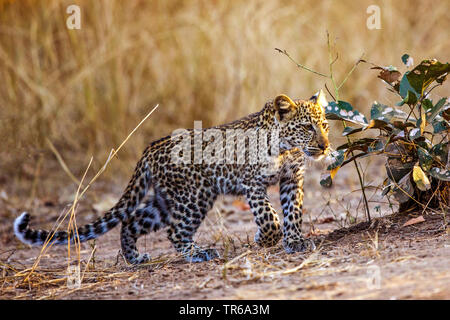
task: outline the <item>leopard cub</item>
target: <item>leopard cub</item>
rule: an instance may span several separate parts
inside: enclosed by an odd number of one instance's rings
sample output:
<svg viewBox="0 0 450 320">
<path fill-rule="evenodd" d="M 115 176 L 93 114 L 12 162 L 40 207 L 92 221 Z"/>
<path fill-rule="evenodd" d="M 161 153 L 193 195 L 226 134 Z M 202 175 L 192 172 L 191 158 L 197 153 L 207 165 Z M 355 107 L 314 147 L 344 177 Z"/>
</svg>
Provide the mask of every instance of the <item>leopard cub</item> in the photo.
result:
<svg viewBox="0 0 450 320">
<path fill-rule="evenodd" d="M 274 246 L 282 237 L 285 250 L 289 253 L 301 251 L 314 246 L 313 242 L 304 240 L 301 232 L 305 157 L 320 159 L 329 153 L 328 128 L 324 107 L 328 104 L 322 90 L 308 100 L 293 100 L 282 94 L 267 102 L 261 110 L 237 121 L 207 129 L 183 130 L 149 144 L 138 163 L 129 183 L 119 201 L 100 218 L 94 222 L 80 227 L 77 235 L 69 234 L 65 231 L 56 231 L 49 241 L 55 244 L 65 244 L 69 241 L 74 242 L 76 237 L 82 242 L 99 237 L 121 223 L 121 247 L 126 260 L 132 264 L 141 264 L 150 260 L 149 254 L 139 254 L 135 243 L 141 235 L 166 227 L 168 236 L 175 249 L 186 257 L 187 261 L 194 262 L 206 261 L 219 256 L 215 249 L 202 249 L 193 240 L 194 235 L 219 194 L 243 195 L 248 202 L 258 228 L 254 241 L 262 246 Z M 51 235 L 49 231 L 29 229 L 30 214 L 24 212 L 14 222 L 15 235 L 23 242 L 32 245 L 42 245 Z M 267 198 L 267 186 L 279 183 L 280 197 L 284 217 L 282 228 L 278 215 Z M 263 142 L 271 144 L 270 151 Z"/>
</svg>

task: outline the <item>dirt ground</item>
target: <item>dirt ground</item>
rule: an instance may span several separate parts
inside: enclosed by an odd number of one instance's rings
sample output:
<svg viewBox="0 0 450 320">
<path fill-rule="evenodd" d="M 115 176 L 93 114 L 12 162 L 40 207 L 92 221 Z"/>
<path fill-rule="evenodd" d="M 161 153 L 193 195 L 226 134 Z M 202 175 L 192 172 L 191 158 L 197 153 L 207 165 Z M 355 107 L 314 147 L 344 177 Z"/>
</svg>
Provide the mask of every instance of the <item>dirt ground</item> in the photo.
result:
<svg viewBox="0 0 450 320">
<path fill-rule="evenodd" d="M 450 299 L 450 250 L 448 214 L 431 210 L 397 214 L 395 205 L 390 206 L 387 199 L 380 196 L 379 186 L 385 173 L 380 161 L 370 165 L 371 171 L 365 171 L 365 184 L 373 187 L 367 189 L 373 223 L 367 223 L 355 172 L 351 166 L 341 169 L 332 188 L 324 190 L 318 183 L 323 164 L 310 165 L 306 182 L 303 231 L 318 247 L 314 252 L 286 254 L 280 244 L 272 248 L 258 248 L 252 240 L 257 227 L 243 199 L 220 198 L 197 233 L 197 240 L 203 247 L 216 247 L 222 257 L 206 263 L 186 263 L 173 249 L 163 230 L 141 238 L 139 245 L 141 251 L 150 253 L 153 261 L 141 267 L 128 267 L 119 253 L 120 244 L 118 228 L 98 239 L 81 245 L 80 260 L 81 285 L 75 287 L 68 282 L 68 246 L 52 247 L 42 255 L 34 270 L 30 272 L 40 253 L 41 248 L 31 248 L 18 242 L 12 232 L 13 219 L 20 214 L 20 195 L 8 194 L 8 189 L 0 187 L 0 299 L 268 299 Z M 50 228 L 68 205 L 75 187 L 56 189 L 53 194 L 34 200 L 32 226 L 36 228 Z M 122 186 L 111 187 L 98 182 L 80 203 L 77 210 L 77 225 L 94 220 L 120 196 Z M 272 203 L 279 211 L 278 188 L 269 189 Z M 76 251 L 71 247 L 71 265 L 77 265 Z M 410 220 L 422 216 L 424 221 Z M 404 226 L 408 222 L 418 222 Z"/>
</svg>

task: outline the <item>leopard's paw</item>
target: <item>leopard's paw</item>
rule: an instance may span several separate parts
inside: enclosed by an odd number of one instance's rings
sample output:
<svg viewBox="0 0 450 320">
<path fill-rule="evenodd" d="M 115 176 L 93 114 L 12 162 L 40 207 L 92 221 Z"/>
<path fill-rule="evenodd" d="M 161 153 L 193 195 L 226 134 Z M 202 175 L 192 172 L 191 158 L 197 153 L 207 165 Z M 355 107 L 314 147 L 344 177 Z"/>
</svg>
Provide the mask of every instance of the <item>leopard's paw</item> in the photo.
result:
<svg viewBox="0 0 450 320">
<path fill-rule="evenodd" d="M 151 258 L 149 254 L 147 253 L 143 253 L 145 254 L 139 254 L 137 257 L 129 258 L 129 260 L 128 260 L 131 264 L 136 265 L 144 264 L 150 261 Z"/>
<path fill-rule="evenodd" d="M 258 230 L 255 235 L 254 240 L 259 246 L 264 247 L 271 247 L 277 244 L 281 238 L 282 234 L 279 232 L 274 231 L 270 233 L 262 233 L 261 230 Z"/>
<path fill-rule="evenodd" d="M 220 258 L 220 256 L 217 250 L 212 248 L 208 248 L 210 249 L 195 249 L 185 254 L 185 259 L 189 262 L 203 262 L 211 260 L 216 258 Z"/>
<path fill-rule="evenodd" d="M 313 241 L 314 240 L 309 239 L 299 238 L 295 238 L 297 239 L 284 239 L 283 244 L 284 248 L 287 253 L 291 253 L 309 251 L 313 251 L 317 248 L 316 247 Z"/>
</svg>

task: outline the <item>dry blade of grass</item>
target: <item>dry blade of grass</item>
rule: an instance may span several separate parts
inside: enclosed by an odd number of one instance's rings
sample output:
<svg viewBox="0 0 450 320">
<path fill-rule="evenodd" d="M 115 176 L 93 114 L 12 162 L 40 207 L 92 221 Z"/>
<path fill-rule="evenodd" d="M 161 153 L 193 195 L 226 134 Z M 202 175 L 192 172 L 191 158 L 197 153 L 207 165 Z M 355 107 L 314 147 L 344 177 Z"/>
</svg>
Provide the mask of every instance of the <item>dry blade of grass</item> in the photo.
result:
<svg viewBox="0 0 450 320">
<path fill-rule="evenodd" d="M 54 145 L 48 138 L 46 140 L 51 150 L 55 155 L 57 159 L 58 162 L 63 169 L 64 171 L 76 185 L 81 185 L 81 183 L 73 174 L 68 167 L 63 158 Z"/>
<path fill-rule="evenodd" d="M 157 104 L 140 122 L 129 134 L 122 142 L 117 149 L 112 149 L 106 161 L 102 167 L 101 168 L 90 181 L 87 185 L 82 191 L 79 195 L 80 199 L 89 188 L 93 182 L 95 182 L 100 175 L 105 171 L 107 167 L 110 162 L 117 154 L 123 146 L 141 125 L 159 106 L 159 104 Z"/>
<path fill-rule="evenodd" d="M 81 260 L 81 243 L 79 238 L 78 229 L 76 224 L 75 209 L 77 205 L 79 198 L 80 200 L 79 194 L 86 176 L 92 163 L 93 158 L 92 156 L 83 176 L 79 183 L 75 196 L 73 203 L 70 210 L 69 222 L 67 228 L 68 239 L 71 239 L 71 233 L 75 241 L 76 255 L 77 253 L 78 270 L 80 270 Z M 70 266 L 71 250 L 70 252 L 71 245 L 71 241 L 67 241 L 68 256 L 67 265 Z"/>
<path fill-rule="evenodd" d="M 60 221 L 58 225 L 50 234 L 50 235 L 44 244 L 40 252 L 27 276 L 23 279 L 26 281 L 30 279 L 30 277 L 36 268 L 39 263 L 42 256 L 46 251 L 50 242 L 55 234 L 59 227 L 66 218 L 70 211 L 70 218 L 69 223 L 68 232 L 71 232 L 71 227 L 74 232 L 77 236 L 75 238 L 78 242 L 77 248 L 78 256 L 78 263 L 80 263 L 80 257 L 79 255 L 80 251 L 78 233 L 75 222 L 75 211 L 76 205 L 79 200 L 89 188 L 101 174 L 105 170 L 112 159 L 129 139 L 133 134 L 142 124 L 145 120 L 149 118 L 152 113 L 158 108 L 159 104 L 157 104 L 139 123 L 128 135 L 119 146 L 116 150 L 113 149 L 104 165 L 101 168 L 89 182 L 85 188 L 80 192 L 84 179 L 92 163 L 92 157 L 79 184 L 75 197 L 71 207 Z M 70 258 L 70 240 L 68 241 L 68 253 Z"/>
<path fill-rule="evenodd" d="M 82 283 L 85 276 L 87 270 L 89 266 L 89 264 L 95 253 L 97 248 L 98 247 L 94 246 L 88 259 L 86 263 L 86 265 L 80 278 L 80 282 Z"/>
</svg>

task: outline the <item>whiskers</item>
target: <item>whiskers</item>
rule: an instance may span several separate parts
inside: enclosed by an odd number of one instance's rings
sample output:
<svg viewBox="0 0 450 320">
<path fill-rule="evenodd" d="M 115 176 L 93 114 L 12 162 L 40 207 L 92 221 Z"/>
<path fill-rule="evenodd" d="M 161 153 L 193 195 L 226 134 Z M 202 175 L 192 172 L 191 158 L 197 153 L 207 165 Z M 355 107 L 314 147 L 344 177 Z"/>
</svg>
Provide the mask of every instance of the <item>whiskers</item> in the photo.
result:
<svg viewBox="0 0 450 320">
<path fill-rule="evenodd" d="M 321 149 L 321 148 L 309 146 L 309 147 L 304 148 L 303 151 L 307 157 L 308 158 L 312 159 L 310 160 L 318 161 L 323 159 L 327 157 L 330 153 L 330 148 L 328 148 L 325 150 Z"/>
</svg>

